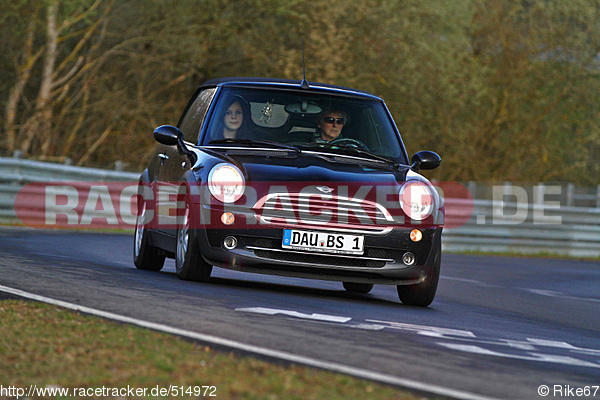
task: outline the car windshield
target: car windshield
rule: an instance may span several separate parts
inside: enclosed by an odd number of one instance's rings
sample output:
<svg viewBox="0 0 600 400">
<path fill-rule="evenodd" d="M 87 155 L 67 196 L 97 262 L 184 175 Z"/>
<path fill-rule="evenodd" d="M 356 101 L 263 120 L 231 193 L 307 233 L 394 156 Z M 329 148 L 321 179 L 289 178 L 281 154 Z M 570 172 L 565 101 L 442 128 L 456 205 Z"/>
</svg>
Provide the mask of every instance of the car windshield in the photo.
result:
<svg viewBox="0 0 600 400">
<path fill-rule="evenodd" d="M 393 123 L 382 102 L 370 99 L 339 96 L 311 92 L 299 92 L 286 90 L 237 88 L 228 87 L 223 89 L 218 98 L 207 128 L 201 141 L 201 145 L 230 145 L 238 143 L 242 145 L 250 140 L 275 142 L 304 150 L 350 153 L 366 157 L 371 153 L 405 165 L 407 162 L 401 142 L 394 128 Z"/>
</svg>

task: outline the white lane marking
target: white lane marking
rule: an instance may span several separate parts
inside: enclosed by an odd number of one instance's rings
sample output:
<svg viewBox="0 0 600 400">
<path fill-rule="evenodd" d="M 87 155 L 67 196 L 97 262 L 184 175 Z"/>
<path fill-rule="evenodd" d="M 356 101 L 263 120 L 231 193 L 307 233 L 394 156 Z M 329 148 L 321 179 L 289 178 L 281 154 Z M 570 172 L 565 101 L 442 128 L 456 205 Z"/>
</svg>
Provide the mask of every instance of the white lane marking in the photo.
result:
<svg viewBox="0 0 600 400">
<path fill-rule="evenodd" d="M 596 298 L 571 296 L 560 292 L 550 290 L 540 289 L 523 288 L 519 288 L 519 290 L 523 290 L 531 293 L 543 296 L 552 297 L 571 300 L 591 302 L 600 302 L 600 299 Z M 454 277 L 441 275 L 440 278 L 443 279 L 460 282 L 469 283 L 477 286 L 489 288 L 500 288 L 500 286 L 490 284 L 480 281 L 472 279 Z"/>
<path fill-rule="evenodd" d="M 424 336 L 472 344 L 446 344 L 442 346 L 450 349 L 478 354 L 521 359 L 526 360 L 548 362 L 588 367 L 599 368 L 600 364 L 567 356 L 555 354 L 547 354 L 554 349 L 561 350 L 577 354 L 595 356 L 600 355 L 600 350 L 577 347 L 566 342 L 544 339 L 528 338 L 524 341 L 520 340 L 496 338 L 487 339 L 478 337 L 471 331 L 439 327 L 369 319 L 364 323 L 358 322 L 346 323 L 352 318 L 331 316 L 325 316 L 317 321 L 323 323 L 337 323 L 343 327 L 375 330 L 392 329 L 413 333 Z M 261 307 L 253 307 L 249 308 L 239 308 L 235 310 L 271 315 L 280 314 L 314 320 L 318 314 L 305 314 L 295 311 L 283 310 Z M 503 347 L 521 351 L 521 355 L 505 353 L 488 349 L 480 346 Z"/>
<path fill-rule="evenodd" d="M 370 322 L 374 322 L 388 328 L 411 332 L 424 336 L 428 336 L 455 341 L 478 344 L 477 345 L 457 344 L 445 343 L 444 347 L 456 350 L 469 352 L 478 354 L 517 358 L 527 360 L 558 363 L 569 365 L 574 365 L 587 367 L 600 368 L 600 363 L 591 362 L 572 357 L 546 353 L 555 349 L 562 350 L 577 354 L 593 356 L 600 356 L 600 350 L 589 348 L 578 347 L 562 341 L 532 338 L 528 338 L 524 341 L 498 338 L 486 339 L 478 337 L 470 331 L 452 329 L 436 327 L 366 319 Z M 485 349 L 481 346 L 500 346 L 523 351 L 527 354 L 522 356 L 512 355 L 505 355 L 506 353 Z M 439 341 L 437 345 L 443 345 Z M 542 350 L 547 354 L 541 354 Z M 535 358 L 530 356 L 535 354 Z"/>
<path fill-rule="evenodd" d="M 234 311 L 249 312 L 270 315 L 280 314 L 298 318 L 329 322 L 344 323 L 350 321 L 352 318 L 313 313 L 314 314 L 309 314 L 301 313 L 297 311 L 276 309 L 271 308 L 258 307 L 254 307 L 250 308 L 238 308 Z"/>
<path fill-rule="evenodd" d="M 379 382 L 442 396 L 470 400 L 497 400 L 493 398 L 423 382 L 402 378 L 341 364 L 329 362 L 282 351 L 247 344 L 214 336 L 181 329 L 162 324 L 141 320 L 54 299 L 0 285 L 0 291 L 12 294 L 21 297 L 54 305 L 88 314 L 180 336 L 200 341 L 260 355 L 353 376 L 358 378 L 371 380 Z"/>
<path fill-rule="evenodd" d="M 367 319 L 368 324 L 362 323 L 344 325 L 349 327 L 362 329 L 375 330 L 381 330 L 387 328 L 413 332 L 421 335 L 440 338 L 445 338 L 448 336 L 453 336 L 475 338 L 475 334 L 469 331 L 438 327 L 386 321 Z M 277 315 L 279 314 L 302 319 L 306 319 L 326 322 L 339 323 L 343 324 L 352 320 L 352 318 L 348 317 L 320 314 L 315 313 L 309 314 L 291 310 L 287 310 L 263 307 L 249 307 L 247 308 L 236 308 L 235 311 L 246 312 L 268 315 Z"/>
<path fill-rule="evenodd" d="M 600 350 L 587 348 L 583 348 L 572 345 L 566 342 L 549 340 L 531 338 L 527 338 L 527 341 L 539 346 L 554 347 L 554 348 L 565 349 L 574 352 L 591 355 L 600 356 Z"/>
<path fill-rule="evenodd" d="M 426 336 L 439 337 L 453 336 L 474 338 L 476 336 L 470 331 L 436 327 L 404 323 L 383 321 L 377 320 L 367 319 L 366 322 L 373 322 L 379 324 L 385 324 L 385 327 L 395 329 L 414 332 L 418 334 Z"/>
<path fill-rule="evenodd" d="M 349 325 L 350 328 L 362 329 L 367 330 L 371 330 L 376 331 L 385 329 L 385 326 L 381 325 L 378 325 L 368 324 L 359 323 L 354 325 Z"/>
<path fill-rule="evenodd" d="M 600 368 L 600 364 L 593 363 L 567 356 L 561 356 L 531 352 L 526 355 L 521 355 L 505 353 L 489 350 L 478 346 L 470 345 L 464 345 L 458 344 L 437 342 L 438 345 L 451 349 L 470 353 L 507 358 L 533 361 L 557 363 L 576 366 L 596 368 Z"/>
<path fill-rule="evenodd" d="M 490 284 L 480 281 L 472 279 L 454 277 L 441 275 L 440 278 L 449 280 L 461 282 L 474 284 L 475 285 L 483 287 L 498 287 L 498 286 Z"/>
<path fill-rule="evenodd" d="M 77 258 L 71 256 L 61 255 L 49 253 L 34 253 L 31 255 L 46 257 L 62 259 L 74 260 Z"/>
<path fill-rule="evenodd" d="M 593 298 L 579 297 L 567 295 L 563 293 L 555 291 L 548 290 L 534 289 L 525 288 L 521 289 L 534 294 L 550 297 L 573 300 L 583 301 L 596 302 L 600 302 L 600 299 Z"/>
</svg>

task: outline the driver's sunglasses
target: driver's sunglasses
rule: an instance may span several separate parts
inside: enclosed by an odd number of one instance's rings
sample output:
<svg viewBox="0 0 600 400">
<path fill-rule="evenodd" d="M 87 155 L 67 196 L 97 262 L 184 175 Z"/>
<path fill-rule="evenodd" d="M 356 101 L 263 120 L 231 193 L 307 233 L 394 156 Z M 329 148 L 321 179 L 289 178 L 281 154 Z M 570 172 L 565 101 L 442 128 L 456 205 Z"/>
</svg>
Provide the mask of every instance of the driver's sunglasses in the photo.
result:
<svg viewBox="0 0 600 400">
<path fill-rule="evenodd" d="M 324 122 L 328 124 L 332 124 L 335 122 L 339 125 L 343 125 L 345 121 L 344 118 L 336 118 L 338 119 L 331 117 L 325 117 L 324 119 L 323 117 L 323 122 Z"/>
</svg>

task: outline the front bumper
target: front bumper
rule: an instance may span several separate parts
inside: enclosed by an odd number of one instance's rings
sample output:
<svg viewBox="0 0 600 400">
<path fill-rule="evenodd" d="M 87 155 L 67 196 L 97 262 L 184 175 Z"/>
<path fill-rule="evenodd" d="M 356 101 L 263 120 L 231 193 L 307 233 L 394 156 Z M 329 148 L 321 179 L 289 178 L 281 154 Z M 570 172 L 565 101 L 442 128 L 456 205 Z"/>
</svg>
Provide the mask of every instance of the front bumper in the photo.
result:
<svg viewBox="0 0 600 400">
<path fill-rule="evenodd" d="M 197 236 L 203 257 L 209 263 L 216 266 L 241 271 L 327 280 L 367 283 L 377 283 L 403 285 L 418 283 L 425 279 L 432 269 L 435 257 L 440 250 L 442 227 L 438 226 L 420 227 L 424 237 L 418 243 L 410 240 L 410 228 L 395 228 L 384 235 L 374 235 L 364 234 L 365 250 L 363 255 L 343 255 L 282 249 L 283 228 L 253 229 L 202 229 Z M 402 257 L 407 251 L 415 254 L 416 260 L 415 265 L 407 266 L 402 261 Z M 237 247 L 228 250 L 223 243 L 227 236 L 234 236 L 237 241 Z"/>
</svg>

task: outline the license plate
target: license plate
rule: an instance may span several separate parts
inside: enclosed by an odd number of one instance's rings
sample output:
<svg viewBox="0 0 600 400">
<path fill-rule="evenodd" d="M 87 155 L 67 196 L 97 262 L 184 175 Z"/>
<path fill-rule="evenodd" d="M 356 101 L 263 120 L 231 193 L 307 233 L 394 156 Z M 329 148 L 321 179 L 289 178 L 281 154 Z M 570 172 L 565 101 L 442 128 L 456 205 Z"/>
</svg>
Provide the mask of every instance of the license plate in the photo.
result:
<svg viewBox="0 0 600 400">
<path fill-rule="evenodd" d="M 357 235 L 340 234 L 323 232 L 305 231 L 300 230 L 284 229 L 282 248 L 287 249 L 301 250 L 317 252 L 323 252 L 341 254 L 363 254 L 364 250 L 364 237 Z"/>
</svg>

